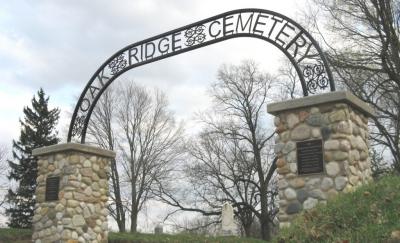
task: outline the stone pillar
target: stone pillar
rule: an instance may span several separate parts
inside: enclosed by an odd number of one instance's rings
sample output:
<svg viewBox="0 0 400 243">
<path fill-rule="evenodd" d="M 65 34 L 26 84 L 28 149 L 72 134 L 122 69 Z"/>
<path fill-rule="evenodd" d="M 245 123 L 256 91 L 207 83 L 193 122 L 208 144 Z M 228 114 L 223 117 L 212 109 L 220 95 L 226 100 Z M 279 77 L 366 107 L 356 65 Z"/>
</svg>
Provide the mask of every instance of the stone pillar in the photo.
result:
<svg viewBox="0 0 400 243">
<path fill-rule="evenodd" d="M 108 192 L 108 185 L 109 161 L 116 156 L 114 152 L 82 144 L 66 143 L 35 149 L 32 154 L 38 157 L 38 172 L 36 194 L 36 202 L 33 220 L 33 232 L 32 239 L 34 243 L 66 242 L 70 243 L 87 242 L 108 242 L 107 210 Z"/>
<path fill-rule="evenodd" d="M 279 218 L 281 227 L 288 226 L 295 215 L 301 211 L 313 208 L 318 202 L 325 203 L 327 199 L 334 197 L 340 192 L 350 192 L 356 187 L 369 181 L 371 177 L 368 138 L 368 117 L 373 116 L 374 112 L 369 106 L 350 93 L 343 91 L 338 91 L 270 104 L 267 108 L 268 112 L 275 115 L 275 123 L 277 135 L 276 139 L 275 152 L 278 157 L 277 164 L 280 205 Z M 304 144 L 315 144 L 309 148 L 303 149 Z"/>
</svg>

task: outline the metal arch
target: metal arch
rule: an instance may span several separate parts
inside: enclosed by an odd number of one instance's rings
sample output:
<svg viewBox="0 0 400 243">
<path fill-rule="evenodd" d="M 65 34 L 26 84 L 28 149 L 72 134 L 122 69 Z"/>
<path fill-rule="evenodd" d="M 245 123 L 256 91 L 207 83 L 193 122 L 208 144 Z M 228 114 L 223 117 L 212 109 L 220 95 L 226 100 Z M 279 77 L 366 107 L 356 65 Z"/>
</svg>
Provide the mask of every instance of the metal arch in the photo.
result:
<svg viewBox="0 0 400 243">
<path fill-rule="evenodd" d="M 297 23 L 284 15 L 269 10 L 257 9 L 239 9 L 217 15 L 173 30 L 129 45 L 117 52 L 103 63 L 90 79 L 79 98 L 72 117 L 68 134 L 68 143 L 74 138 L 80 138 L 81 143 L 85 143 L 86 130 L 93 110 L 98 100 L 109 85 L 119 76 L 130 69 L 189 51 L 229 39 L 240 37 L 249 37 L 261 39 L 274 45 L 285 54 L 294 66 L 299 76 L 304 96 L 319 92 L 329 87 L 331 92 L 335 90 L 335 84 L 327 60 L 318 44 L 306 30 Z M 213 33 L 216 27 L 218 31 Z"/>
</svg>

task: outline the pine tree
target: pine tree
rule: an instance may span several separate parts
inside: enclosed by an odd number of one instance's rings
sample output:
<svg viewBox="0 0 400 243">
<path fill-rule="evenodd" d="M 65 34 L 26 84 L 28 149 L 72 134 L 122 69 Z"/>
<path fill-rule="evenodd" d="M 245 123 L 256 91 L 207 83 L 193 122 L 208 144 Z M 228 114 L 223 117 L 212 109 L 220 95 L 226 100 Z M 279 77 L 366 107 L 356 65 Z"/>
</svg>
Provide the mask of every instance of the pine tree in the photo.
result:
<svg viewBox="0 0 400 243">
<path fill-rule="evenodd" d="M 59 109 L 57 108 L 50 110 L 48 108 L 49 97 L 46 98 L 42 87 L 37 93 L 37 98 L 34 96 L 32 100 L 32 108 L 26 106 L 23 110 L 25 116 L 23 121 L 20 119 L 21 127 L 21 131 L 19 141 L 13 140 L 13 155 L 14 161 L 8 161 L 11 169 L 8 178 L 17 182 L 17 188 L 14 189 L 10 188 L 7 196 L 10 207 L 6 211 L 9 218 L 9 226 L 15 228 L 31 228 L 35 203 L 35 199 L 34 195 L 36 187 L 37 169 L 37 158 L 31 155 L 33 149 L 58 143 L 57 133 L 55 129 L 59 118 Z"/>
</svg>

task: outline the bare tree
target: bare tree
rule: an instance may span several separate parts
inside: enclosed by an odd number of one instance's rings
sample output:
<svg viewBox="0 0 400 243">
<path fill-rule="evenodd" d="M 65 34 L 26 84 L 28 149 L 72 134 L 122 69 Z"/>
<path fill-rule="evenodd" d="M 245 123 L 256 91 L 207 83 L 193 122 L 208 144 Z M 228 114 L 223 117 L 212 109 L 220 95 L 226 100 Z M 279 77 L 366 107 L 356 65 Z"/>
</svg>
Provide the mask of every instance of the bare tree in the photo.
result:
<svg viewBox="0 0 400 243">
<path fill-rule="evenodd" d="M 262 239 L 270 239 L 271 228 L 276 211 L 276 207 L 271 207 L 276 191 L 269 185 L 273 180 L 275 168 L 273 156 L 269 149 L 268 143 L 273 136 L 273 132 L 269 133 L 263 123 L 265 118 L 267 94 L 270 89 L 271 78 L 267 75 L 260 73 L 255 63 L 251 61 L 245 61 L 241 66 L 223 66 L 218 73 L 218 81 L 213 84 L 210 92 L 215 102 L 214 112 L 209 112 L 201 119 L 205 124 L 205 128 L 198 138 L 191 144 L 187 148 L 189 152 L 189 165 L 186 172 L 194 194 L 194 199 L 189 202 L 177 199 L 178 193 L 162 188 L 159 197 L 165 202 L 182 210 L 196 212 L 206 215 L 220 215 L 222 203 L 227 201 L 232 203 L 235 208 L 235 212 L 247 235 L 255 216 L 261 223 Z"/>
<path fill-rule="evenodd" d="M 303 96 L 301 89 L 300 81 L 298 75 L 298 74 L 293 65 L 289 60 L 289 59 L 286 58 L 281 61 L 282 65 L 279 69 L 278 71 L 277 82 L 276 82 L 278 87 L 277 88 L 279 91 L 278 95 L 274 97 L 276 101 L 277 100 L 282 100 L 293 99 L 298 98 Z"/>
<path fill-rule="evenodd" d="M 168 103 L 165 94 L 157 90 L 151 92 L 144 88 L 133 83 L 129 83 L 120 90 L 120 101 L 117 111 L 117 121 L 118 125 L 121 130 L 121 136 L 119 139 L 119 149 L 121 152 L 124 173 L 131 190 L 130 206 L 129 208 L 131 225 L 130 232 L 136 232 L 138 214 L 147 200 L 152 198 L 152 190 L 156 182 L 162 184 L 164 180 L 167 180 L 174 168 L 174 163 L 179 157 L 181 152 L 177 148 L 182 141 L 182 135 L 183 129 L 181 125 L 177 125 L 173 118 L 173 114 L 168 109 Z"/>
<path fill-rule="evenodd" d="M 116 128 L 115 122 L 116 110 L 118 101 L 117 96 L 117 91 L 110 87 L 104 93 L 94 109 L 88 128 L 88 141 L 93 143 L 105 149 L 116 151 L 117 148 Z M 108 207 L 110 214 L 116 221 L 120 232 L 126 232 L 126 222 L 125 213 L 126 211 L 122 202 L 120 177 L 116 158 L 115 158 L 110 161 L 110 169 L 111 186 L 110 195 L 112 202 L 108 204 Z"/>
<path fill-rule="evenodd" d="M 372 118 L 374 123 L 371 133 L 372 142 L 383 146 L 391 152 L 394 167 L 400 173 L 400 39 L 400 2 L 396 0 L 348 0 L 344 1 L 330 0 L 313 0 L 312 11 L 306 18 L 313 19 L 312 28 L 319 30 L 328 50 L 328 58 L 333 67 L 336 80 L 342 82 L 351 91 L 374 109 L 378 116 Z M 323 28 L 317 25 L 325 18 Z"/>
</svg>

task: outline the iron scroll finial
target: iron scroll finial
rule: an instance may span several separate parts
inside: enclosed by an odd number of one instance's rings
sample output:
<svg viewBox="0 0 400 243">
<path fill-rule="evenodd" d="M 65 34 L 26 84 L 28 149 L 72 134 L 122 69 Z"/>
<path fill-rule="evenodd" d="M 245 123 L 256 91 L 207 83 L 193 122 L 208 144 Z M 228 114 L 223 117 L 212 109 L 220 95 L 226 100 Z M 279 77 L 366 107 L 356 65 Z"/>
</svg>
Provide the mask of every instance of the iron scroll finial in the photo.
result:
<svg viewBox="0 0 400 243">
<path fill-rule="evenodd" d="M 117 52 L 102 64 L 88 82 L 81 95 L 75 108 L 71 121 L 68 136 L 68 141 L 79 139 L 81 143 L 85 143 L 86 130 L 95 105 L 108 86 L 118 77 L 125 72 L 133 68 L 219 42 L 239 37 L 250 37 L 260 39 L 270 43 L 282 51 L 294 66 L 299 77 L 304 96 L 321 92 L 329 88 L 333 92 L 335 88 L 333 78 L 327 60 L 318 44 L 306 30 L 293 20 L 281 14 L 272 11 L 260 9 L 239 9 L 217 15 L 129 45 Z"/>
</svg>

